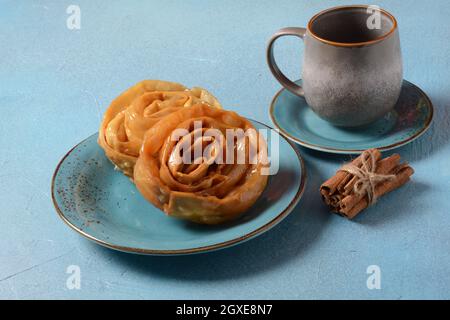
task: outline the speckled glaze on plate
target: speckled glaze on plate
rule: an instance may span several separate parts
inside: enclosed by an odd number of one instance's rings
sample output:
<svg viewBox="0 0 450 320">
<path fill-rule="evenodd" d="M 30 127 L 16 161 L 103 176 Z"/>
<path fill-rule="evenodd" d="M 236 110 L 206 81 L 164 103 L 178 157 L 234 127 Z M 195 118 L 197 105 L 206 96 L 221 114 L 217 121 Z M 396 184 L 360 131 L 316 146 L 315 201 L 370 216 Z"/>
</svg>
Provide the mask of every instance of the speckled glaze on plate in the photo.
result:
<svg viewBox="0 0 450 320">
<path fill-rule="evenodd" d="M 164 255 L 187 254 L 211 251 L 231 246 L 250 239 L 268 230 L 287 216 L 299 201 L 303 192 L 306 178 L 303 161 L 295 146 L 272 130 L 279 138 L 279 150 L 281 155 L 279 162 L 279 170 L 276 175 L 270 176 L 266 189 L 253 207 L 240 218 L 234 222 L 218 226 L 199 225 L 169 217 L 144 199 L 129 179 L 114 168 L 97 143 L 97 133 L 91 136 L 77 145 L 67 153 L 57 166 L 52 181 L 51 191 L 54 205 L 60 217 L 73 229 L 90 240 L 107 247 L 121 251 L 141 254 Z M 251 121 L 257 129 L 269 128 L 261 123 Z M 268 139 L 269 155 L 271 154 L 271 143 Z"/>
<path fill-rule="evenodd" d="M 270 108 L 270 115 L 273 122 L 279 129 L 281 133 L 292 141 L 308 148 L 331 153 L 356 154 L 371 148 L 377 148 L 384 151 L 396 148 L 409 143 L 421 136 L 430 126 L 433 116 L 433 106 L 430 100 L 422 90 L 404 79 L 400 97 L 394 109 L 381 119 L 370 125 L 354 128 L 344 128 L 334 126 L 317 116 L 308 106 L 305 100 L 291 93 L 285 89 L 280 90 L 273 99 Z M 295 82 L 301 85 L 301 79 Z"/>
</svg>

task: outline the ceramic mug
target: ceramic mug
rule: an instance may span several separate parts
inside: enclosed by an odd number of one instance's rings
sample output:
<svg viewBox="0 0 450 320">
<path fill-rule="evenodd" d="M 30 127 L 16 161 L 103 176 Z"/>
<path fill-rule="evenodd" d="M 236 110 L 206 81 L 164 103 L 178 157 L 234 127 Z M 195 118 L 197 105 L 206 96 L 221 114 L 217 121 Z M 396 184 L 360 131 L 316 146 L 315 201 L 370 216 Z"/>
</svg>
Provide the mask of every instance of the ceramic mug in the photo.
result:
<svg viewBox="0 0 450 320">
<path fill-rule="evenodd" d="M 396 19 L 385 10 L 371 6 L 344 6 L 329 9 L 316 14 L 309 22 L 307 28 L 284 28 L 275 33 L 269 42 L 267 49 L 267 62 L 274 76 L 286 89 L 299 96 L 305 98 L 307 103 L 317 115 L 337 126 L 353 127 L 370 123 L 382 117 L 393 109 L 399 97 L 403 79 L 403 71 L 399 36 Z M 283 36 L 296 36 L 304 40 L 304 55 L 301 85 L 291 81 L 279 70 L 274 58 L 273 49 L 274 41 Z"/>
</svg>

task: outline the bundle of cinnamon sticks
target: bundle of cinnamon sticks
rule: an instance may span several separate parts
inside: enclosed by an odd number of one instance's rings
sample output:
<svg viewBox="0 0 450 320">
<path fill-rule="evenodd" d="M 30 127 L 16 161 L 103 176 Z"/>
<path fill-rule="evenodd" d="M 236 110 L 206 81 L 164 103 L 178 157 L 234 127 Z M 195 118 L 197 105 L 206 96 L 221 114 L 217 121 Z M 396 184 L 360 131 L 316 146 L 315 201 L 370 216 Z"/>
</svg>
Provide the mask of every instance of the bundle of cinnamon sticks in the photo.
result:
<svg viewBox="0 0 450 320">
<path fill-rule="evenodd" d="M 363 210 L 376 202 L 379 197 L 398 188 L 408 182 L 414 171 L 407 163 L 400 163 L 400 156 L 395 154 L 383 159 L 379 150 L 375 149 L 371 149 L 365 151 L 351 162 L 341 167 L 333 177 L 323 183 L 320 189 L 321 194 L 324 201 L 333 211 L 351 219 L 353 218 Z"/>
</svg>

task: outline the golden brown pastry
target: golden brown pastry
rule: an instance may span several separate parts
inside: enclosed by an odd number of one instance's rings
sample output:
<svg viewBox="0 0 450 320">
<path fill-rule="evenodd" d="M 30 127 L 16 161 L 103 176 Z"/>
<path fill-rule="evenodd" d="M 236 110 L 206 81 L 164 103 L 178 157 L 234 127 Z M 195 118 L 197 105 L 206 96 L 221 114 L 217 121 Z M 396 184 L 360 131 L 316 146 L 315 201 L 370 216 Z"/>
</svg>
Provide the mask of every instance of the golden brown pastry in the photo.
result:
<svg viewBox="0 0 450 320">
<path fill-rule="evenodd" d="M 203 104 L 197 104 L 189 108 L 182 108 L 170 114 L 147 131 L 134 171 L 134 181 L 138 189 L 146 199 L 171 216 L 205 224 L 218 224 L 235 218 L 251 207 L 264 190 L 268 178 L 263 169 L 267 169 L 267 146 L 263 137 L 256 131 L 251 123 L 234 112 L 209 107 Z M 231 136 L 227 133 L 237 133 L 242 132 L 252 134 Z M 197 154 L 193 152 L 200 145 L 203 153 Z M 244 157 L 239 158 L 243 153 Z"/>
<path fill-rule="evenodd" d="M 125 174 L 131 177 L 133 176 L 133 171 L 142 143 L 145 132 L 157 123 L 164 117 L 177 110 L 184 107 L 189 107 L 197 103 L 205 103 L 217 108 L 221 108 L 220 104 L 214 96 L 204 89 L 200 88 L 189 89 L 180 84 L 176 83 L 156 80 L 144 80 L 133 86 L 124 92 L 113 101 L 104 115 L 99 131 L 98 143 L 105 151 L 107 157 Z"/>
</svg>

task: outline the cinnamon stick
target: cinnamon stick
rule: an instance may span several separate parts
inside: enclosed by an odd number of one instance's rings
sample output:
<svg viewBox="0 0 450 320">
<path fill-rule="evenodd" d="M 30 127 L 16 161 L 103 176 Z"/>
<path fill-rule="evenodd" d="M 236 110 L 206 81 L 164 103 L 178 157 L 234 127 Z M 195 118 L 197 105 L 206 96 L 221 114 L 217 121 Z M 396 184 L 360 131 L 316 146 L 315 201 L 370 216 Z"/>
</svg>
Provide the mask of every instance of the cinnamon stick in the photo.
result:
<svg viewBox="0 0 450 320">
<path fill-rule="evenodd" d="M 335 175 L 323 183 L 320 188 L 320 192 L 324 201 L 333 211 L 351 219 L 373 203 L 379 197 L 400 187 L 410 180 L 410 176 L 415 172 L 407 163 L 400 163 L 401 158 L 398 154 L 382 159 L 379 150 L 375 149 L 371 149 L 364 152 L 350 163 L 350 169 L 347 169 L 348 165 L 344 168 L 339 169 Z M 364 186 L 363 191 L 355 188 L 357 182 L 359 187 Z M 376 163 L 373 169 L 372 163 Z"/>
<path fill-rule="evenodd" d="M 375 194 L 379 197 L 383 196 L 383 195 L 392 191 L 400 187 L 410 180 L 410 176 L 415 172 L 410 166 L 406 166 L 397 174 L 397 178 L 394 180 L 380 184 L 375 189 Z M 353 218 L 363 210 L 368 207 L 368 202 L 366 197 L 363 197 L 351 210 L 341 210 L 340 212 L 348 218 L 351 219 Z"/>
<path fill-rule="evenodd" d="M 323 195 L 328 194 L 332 194 L 336 192 L 336 190 L 342 190 L 345 185 L 353 176 L 347 172 L 338 170 L 335 175 L 328 180 L 323 183 L 320 189 Z M 381 159 L 381 152 L 377 149 L 371 149 L 366 151 L 372 153 L 376 160 Z M 355 159 L 350 163 L 360 168 L 362 164 L 362 158 L 363 154 L 362 154 Z"/>
<path fill-rule="evenodd" d="M 393 170 L 397 167 L 400 160 L 400 157 L 397 153 L 387 158 L 378 161 L 376 170 L 374 171 L 378 174 L 388 175 L 389 174 L 393 174 Z M 363 194 L 354 194 L 356 193 L 351 194 L 349 193 L 346 197 L 342 199 L 340 206 L 340 211 L 344 212 L 352 209 L 361 199 L 366 196 Z M 348 190 L 350 193 L 354 186 L 352 185 L 350 190 Z"/>
</svg>

